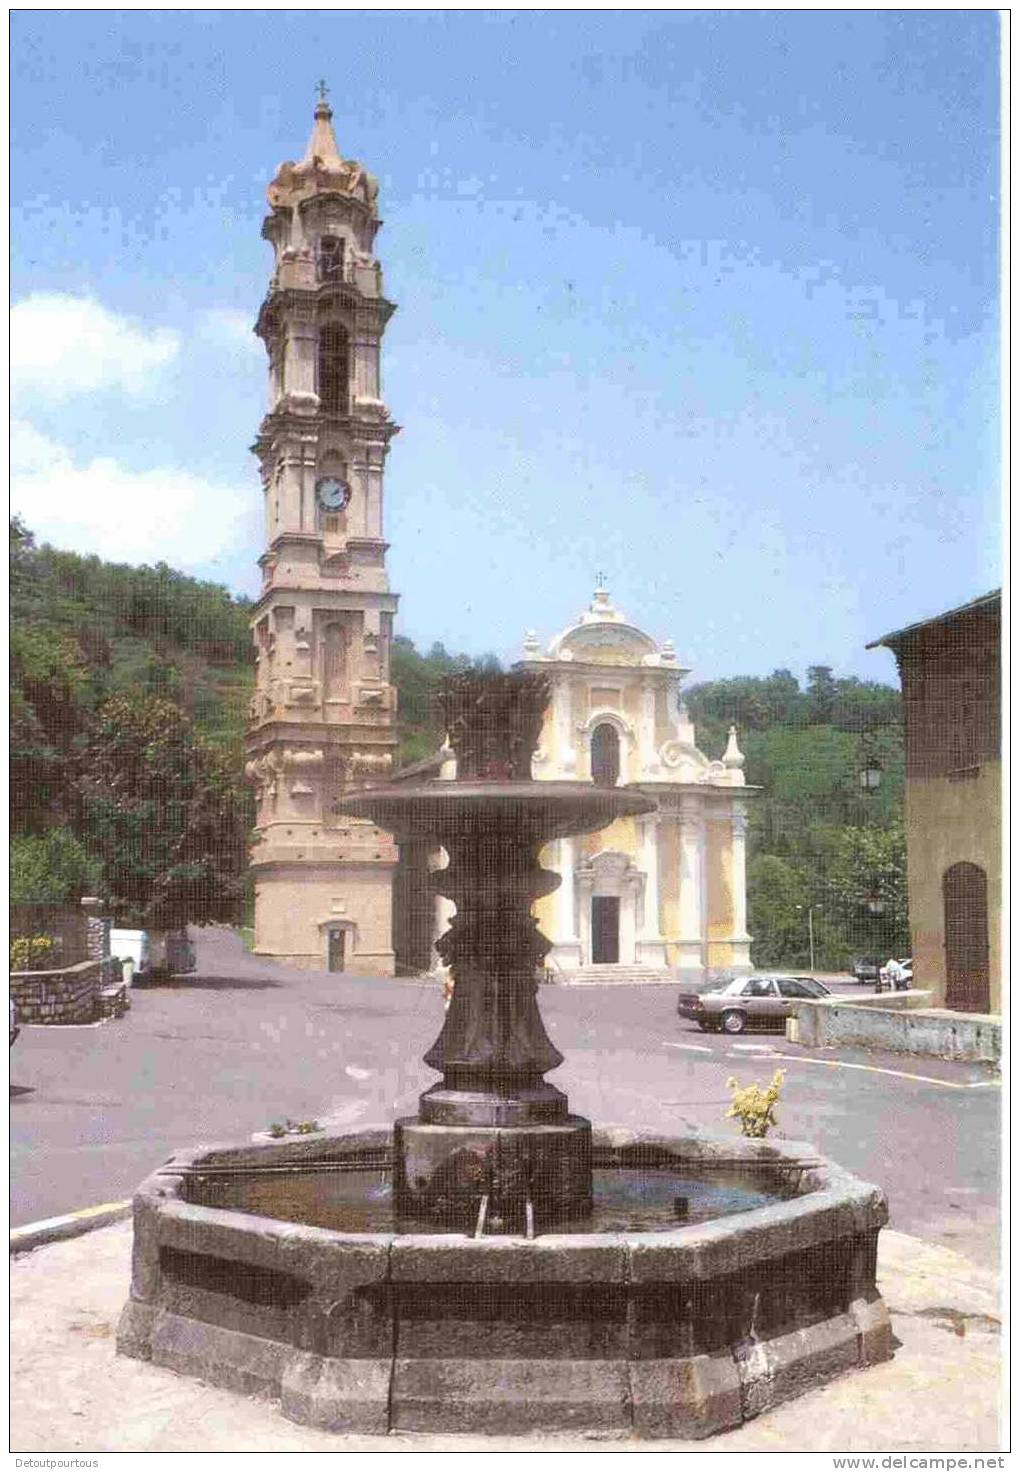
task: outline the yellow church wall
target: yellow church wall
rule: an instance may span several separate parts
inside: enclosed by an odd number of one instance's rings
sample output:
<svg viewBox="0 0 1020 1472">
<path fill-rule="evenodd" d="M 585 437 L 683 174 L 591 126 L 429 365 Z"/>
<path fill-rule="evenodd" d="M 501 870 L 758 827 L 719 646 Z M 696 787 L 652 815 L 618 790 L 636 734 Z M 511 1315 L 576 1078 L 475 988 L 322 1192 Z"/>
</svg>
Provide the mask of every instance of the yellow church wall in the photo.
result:
<svg viewBox="0 0 1020 1472">
<path fill-rule="evenodd" d="M 593 834 L 582 835 L 577 841 L 579 852 L 587 858 L 605 850 L 612 850 L 624 853 L 633 859 L 637 854 L 637 836 L 635 819 L 631 817 L 624 817 L 617 820 L 605 829 Z"/>
<path fill-rule="evenodd" d="M 635 660 L 634 649 L 633 645 L 623 643 L 615 645 L 607 643 L 586 647 L 583 652 L 583 659 L 588 664 L 625 667 L 632 665 Z"/>
<path fill-rule="evenodd" d="M 712 967 L 727 966 L 732 960 L 732 939 L 734 920 L 732 844 L 732 828 L 728 819 L 724 821 L 709 821 L 706 825 L 706 869 L 708 900 L 707 931 L 708 966 Z"/>
<path fill-rule="evenodd" d="M 679 889 L 680 885 L 680 854 L 679 845 L 675 840 L 659 843 L 660 909 L 662 933 L 667 938 L 667 964 L 671 966 L 679 965 L 680 957 L 676 941 L 680 933 Z M 670 824 L 670 829 L 675 832 L 675 825 Z"/>
</svg>

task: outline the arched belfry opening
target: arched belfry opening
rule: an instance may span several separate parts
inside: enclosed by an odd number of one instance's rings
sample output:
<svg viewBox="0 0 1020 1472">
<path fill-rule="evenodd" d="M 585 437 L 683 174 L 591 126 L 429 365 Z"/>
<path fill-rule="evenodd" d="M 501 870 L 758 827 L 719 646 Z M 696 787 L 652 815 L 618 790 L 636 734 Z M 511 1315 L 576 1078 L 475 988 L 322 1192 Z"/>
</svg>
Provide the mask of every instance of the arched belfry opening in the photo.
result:
<svg viewBox="0 0 1020 1472">
<path fill-rule="evenodd" d="M 946 1006 L 953 1010 L 969 1012 L 989 1012 L 990 1002 L 987 879 L 985 871 L 974 863 L 960 862 L 947 869 L 943 875 L 944 935 L 946 979 Z"/>
<path fill-rule="evenodd" d="M 319 241 L 317 256 L 317 275 L 320 282 L 326 284 L 341 283 L 344 279 L 344 242 L 342 238 L 325 234 Z"/>
<path fill-rule="evenodd" d="M 317 390 L 322 410 L 327 413 L 347 414 L 349 406 L 349 341 L 347 331 L 338 323 L 327 323 L 320 328 L 318 343 Z"/>
<path fill-rule="evenodd" d="M 596 726 L 592 732 L 590 749 L 592 781 L 598 786 L 613 787 L 618 784 L 620 773 L 620 744 L 618 732 L 612 724 L 604 722 Z"/>
</svg>

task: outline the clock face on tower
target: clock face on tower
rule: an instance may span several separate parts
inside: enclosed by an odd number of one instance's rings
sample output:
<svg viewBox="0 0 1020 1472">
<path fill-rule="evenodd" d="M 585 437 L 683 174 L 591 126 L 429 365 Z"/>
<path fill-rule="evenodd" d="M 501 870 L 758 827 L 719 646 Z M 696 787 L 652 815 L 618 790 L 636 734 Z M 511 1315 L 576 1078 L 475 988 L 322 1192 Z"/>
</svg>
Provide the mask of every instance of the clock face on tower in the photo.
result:
<svg viewBox="0 0 1020 1472">
<path fill-rule="evenodd" d="M 319 504 L 324 510 L 335 512 L 344 509 L 350 500 L 350 488 L 345 482 L 334 476 L 326 476 L 318 480 L 316 484 L 316 493 Z"/>
</svg>

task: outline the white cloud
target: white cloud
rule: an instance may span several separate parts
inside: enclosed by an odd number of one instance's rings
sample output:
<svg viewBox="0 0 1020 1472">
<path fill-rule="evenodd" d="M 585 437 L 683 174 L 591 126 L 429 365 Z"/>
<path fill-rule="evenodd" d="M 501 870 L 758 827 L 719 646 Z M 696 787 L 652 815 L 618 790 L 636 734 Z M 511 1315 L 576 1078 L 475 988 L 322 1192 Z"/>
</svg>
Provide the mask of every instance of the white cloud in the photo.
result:
<svg viewBox="0 0 1020 1472">
<path fill-rule="evenodd" d="M 243 349 L 260 357 L 264 357 L 264 349 L 260 339 L 254 334 L 252 315 L 239 310 L 228 308 L 214 308 L 203 313 L 200 322 L 200 334 L 208 340 L 233 349 Z"/>
<path fill-rule="evenodd" d="M 11 506 L 39 538 L 70 550 L 96 554 L 113 561 L 142 562 L 166 561 L 172 565 L 191 566 L 208 562 L 237 543 L 239 520 L 250 513 L 254 497 L 252 488 L 213 482 L 172 466 L 134 471 L 108 456 L 77 464 L 71 452 L 23 420 L 14 420 L 11 437 Z"/>
<path fill-rule="evenodd" d="M 178 335 L 169 328 L 148 329 L 108 310 L 93 298 L 54 293 L 36 293 L 15 304 L 11 312 L 11 378 L 13 392 L 53 401 L 109 389 L 140 396 L 152 390 L 162 369 L 176 358 L 180 347 Z"/>
</svg>

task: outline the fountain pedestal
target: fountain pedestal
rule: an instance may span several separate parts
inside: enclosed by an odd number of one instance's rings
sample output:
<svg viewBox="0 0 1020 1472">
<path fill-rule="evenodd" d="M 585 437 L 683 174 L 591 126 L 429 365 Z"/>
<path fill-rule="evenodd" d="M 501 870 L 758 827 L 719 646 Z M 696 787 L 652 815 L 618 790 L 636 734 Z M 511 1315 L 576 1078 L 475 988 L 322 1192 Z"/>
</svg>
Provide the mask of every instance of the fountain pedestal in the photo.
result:
<svg viewBox="0 0 1020 1472">
<path fill-rule="evenodd" d="M 455 902 L 458 911 L 438 947 L 456 982 L 443 1030 L 424 1058 L 443 1078 L 421 1096 L 418 1117 L 397 1122 L 394 1188 L 398 1211 L 460 1230 L 474 1229 L 485 1201 L 484 1230 L 514 1233 L 526 1230 L 529 1208 L 534 1231 L 586 1215 L 591 1203 L 591 1126 L 588 1120 L 570 1114 L 566 1095 L 543 1077 L 563 1060 L 546 1033 L 537 1002 L 537 975 L 550 946 L 529 912 L 535 897 L 552 892 L 560 880 L 538 862 L 539 849 L 554 838 L 604 828 L 617 817 L 647 812 L 655 805 L 641 794 L 583 784 L 461 780 L 376 788 L 343 800 L 345 811 L 368 817 L 403 841 L 427 838 L 448 852 L 449 865 L 432 876 L 435 889 Z"/>
<path fill-rule="evenodd" d="M 401 841 L 428 839 L 448 852 L 449 866 L 432 874 L 434 889 L 457 904 L 456 916 L 437 946 L 456 983 L 442 1032 L 424 1059 L 444 1077 L 421 1097 L 417 1119 L 398 1122 L 395 1187 L 398 1210 L 456 1226 L 475 1219 L 489 1231 L 518 1232 L 528 1224 L 539 1229 L 586 1214 L 591 1202 L 591 1123 L 569 1114 L 566 1096 L 543 1077 L 563 1061 L 543 1025 L 536 998 L 539 970 L 551 946 L 530 914 L 534 900 L 555 890 L 560 878 L 539 865 L 539 849 L 553 839 L 603 829 L 617 818 L 651 812 L 655 803 L 641 794 L 583 783 L 542 783 L 530 781 L 531 755 L 538 741 L 549 686 L 544 677 L 528 674 L 496 676 L 467 673 L 445 681 L 439 704 L 457 760 L 457 780 L 376 788 L 343 800 L 344 811 L 369 818 Z"/>
</svg>

